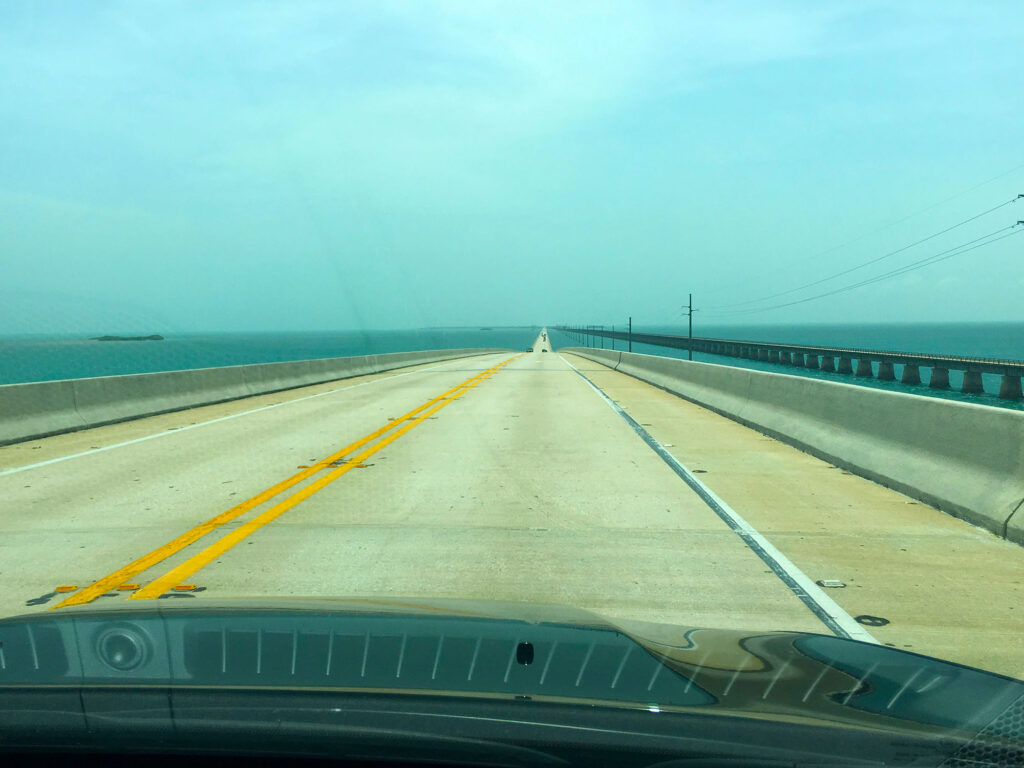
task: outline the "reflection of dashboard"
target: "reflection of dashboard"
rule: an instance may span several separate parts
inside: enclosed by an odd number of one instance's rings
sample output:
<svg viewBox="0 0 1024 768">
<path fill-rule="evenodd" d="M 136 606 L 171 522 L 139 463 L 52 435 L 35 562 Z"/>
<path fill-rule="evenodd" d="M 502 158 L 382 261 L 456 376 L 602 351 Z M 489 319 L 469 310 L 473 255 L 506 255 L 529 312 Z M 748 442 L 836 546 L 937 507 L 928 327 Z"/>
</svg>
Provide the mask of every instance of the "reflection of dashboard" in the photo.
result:
<svg viewBox="0 0 1024 768">
<path fill-rule="evenodd" d="M 525 620 L 457 612 L 296 609 L 173 606 L 142 610 L 66 611 L 0 621 L 0 749 L 65 746 L 204 750 L 209 748 L 276 753 L 296 749 L 335 755 L 340 744 L 379 756 L 399 747 L 447 760 L 456 752 L 472 761 L 510 749 L 503 764 L 535 763 L 537 755 L 589 766 L 605 759 L 624 766 L 657 744 L 658 754 L 758 758 L 768 754 L 889 760 L 914 753 L 938 763 L 960 750 L 978 765 L 1024 765 L 1024 683 L 893 649 L 826 636 L 672 628 L 657 640 L 641 639 L 607 624 Z M 976 762 L 995 754 L 1003 763 Z"/>
<path fill-rule="evenodd" d="M 475 618 L 419 616 L 305 614 L 297 612 L 204 612 L 193 614 L 176 611 L 168 615 L 149 613 L 136 616 L 62 617 L 0 625 L 6 664 L 0 672 L 0 684 L 64 685 L 68 684 L 151 683 L 197 686 L 292 686 L 306 688 L 396 689 L 427 692 L 471 692 L 630 702 L 656 701 L 671 706 L 700 706 L 715 701 L 708 693 L 665 666 L 628 636 L 612 629 Z"/>
</svg>

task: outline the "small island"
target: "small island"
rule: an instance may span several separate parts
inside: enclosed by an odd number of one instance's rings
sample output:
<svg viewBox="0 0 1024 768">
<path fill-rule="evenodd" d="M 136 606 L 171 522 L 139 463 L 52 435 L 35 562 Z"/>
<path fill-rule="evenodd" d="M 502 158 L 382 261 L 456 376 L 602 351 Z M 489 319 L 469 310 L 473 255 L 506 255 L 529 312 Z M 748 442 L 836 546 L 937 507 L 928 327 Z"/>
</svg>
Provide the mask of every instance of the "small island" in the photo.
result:
<svg viewBox="0 0 1024 768">
<path fill-rule="evenodd" d="M 164 336 L 157 334 L 153 334 L 146 336 L 122 336 L 108 335 L 97 337 L 92 337 L 91 340 L 102 341 L 157 341 L 164 340 Z"/>
</svg>

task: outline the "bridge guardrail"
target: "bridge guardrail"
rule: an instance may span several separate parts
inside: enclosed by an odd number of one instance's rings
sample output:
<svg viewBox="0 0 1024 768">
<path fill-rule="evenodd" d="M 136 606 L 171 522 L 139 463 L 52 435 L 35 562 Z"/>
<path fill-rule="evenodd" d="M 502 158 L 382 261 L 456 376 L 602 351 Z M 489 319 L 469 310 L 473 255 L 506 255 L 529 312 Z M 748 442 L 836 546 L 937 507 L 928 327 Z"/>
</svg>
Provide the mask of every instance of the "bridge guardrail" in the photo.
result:
<svg viewBox="0 0 1024 768">
<path fill-rule="evenodd" d="M 834 464 L 931 505 L 1017 543 L 1024 544 L 1024 413 L 929 397 L 856 386 L 838 382 L 634 353 L 584 348 L 563 348 L 558 351 L 579 355 L 655 385 Z"/>
<path fill-rule="evenodd" d="M 0 385 L 0 445 L 242 398 L 421 364 L 508 350 L 487 348 L 422 351 L 221 367 L 4 385 Z"/>
</svg>

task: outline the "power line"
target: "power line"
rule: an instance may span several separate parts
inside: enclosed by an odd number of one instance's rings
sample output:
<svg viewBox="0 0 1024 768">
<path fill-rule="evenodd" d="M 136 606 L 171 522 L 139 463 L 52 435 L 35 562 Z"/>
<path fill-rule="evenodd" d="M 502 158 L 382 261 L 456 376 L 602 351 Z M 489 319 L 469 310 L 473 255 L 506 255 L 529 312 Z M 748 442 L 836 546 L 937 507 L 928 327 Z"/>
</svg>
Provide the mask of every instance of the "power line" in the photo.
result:
<svg viewBox="0 0 1024 768">
<path fill-rule="evenodd" d="M 961 221 L 953 225 L 907 245 L 831 275 L 791 289 L 749 300 L 710 307 L 708 311 L 749 305 L 792 294 L 824 283 L 871 265 L 915 247 L 967 224 L 1015 202 L 1023 196 L 1023 194 Z"/>
<path fill-rule="evenodd" d="M 719 313 L 726 315 L 744 315 L 788 307 L 835 295 L 911 272 L 988 245 L 1024 232 L 1024 229 L 1018 229 L 1020 223 L 996 230 L 983 236 L 930 256 L 883 274 L 849 285 L 809 297 L 771 306 L 741 310 L 732 310 Z"/>
<path fill-rule="evenodd" d="M 986 246 L 1020 233 L 1023 230 L 1016 230 L 997 237 L 991 237 L 1006 230 L 1014 230 L 1016 225 L 1011 225 L 1001 230 L 997 230 L 989 235 L 964 244 L 952 250 L 953 252 L 943 252 L 920 260 L 875 277 L 867 279 L 849 288 L 854 288 L 882 281 L 886 279 L 908 273 L 944 261 L 972 250 Z M 987 241 L 972 245 L 980 240 L 985 240 L 990 237 Z"/>
<path fill-rule="evenodd" d="M 993 243 L 1024 230 L 1020 230 L 995 237 L 1008 229 L 1014 229 L 1013 225 L 989 233 L 983 236 L 924 258 L 912 263 L 853 284 L 834 289 L 821 294 L 767 307 L 728 311 L 721 314 L 749 314 L 796 305 L 822 298 L 843 293 L 870 284 L 882 281 L 947 259 Z"/>
<path fill-rule="evenodd" d="M 868 231 L 854 238 L 811 255 L 794 263 L 800 263 L 821 257 L 862 241 L 873 235 L 891 228 L 907 221 L 921 214 L 934 209 L 948 202 L 1014 173 L 1024 168 L 1024 163 L 1022 163 L 972 186 L 915 211 L 901 218 Z"/>
<path fill-rule="evenodd" d="M 1016 225 L 1011 225 L 965 243 L 880 275 L 859 282 L 817 295 L 772 306 L 727 312 L 721 313 L 726 315 L 735 314 L 743 315 L 787 307 L 842 293 L 870 284 L 883 281 L 892 277 L 898 276 L 994 243 L 1020 233 L 1024 230 L 1016 230 L 997 237 L 994 236 L 1009 229 L 1015 229 Z"/>
</svg>

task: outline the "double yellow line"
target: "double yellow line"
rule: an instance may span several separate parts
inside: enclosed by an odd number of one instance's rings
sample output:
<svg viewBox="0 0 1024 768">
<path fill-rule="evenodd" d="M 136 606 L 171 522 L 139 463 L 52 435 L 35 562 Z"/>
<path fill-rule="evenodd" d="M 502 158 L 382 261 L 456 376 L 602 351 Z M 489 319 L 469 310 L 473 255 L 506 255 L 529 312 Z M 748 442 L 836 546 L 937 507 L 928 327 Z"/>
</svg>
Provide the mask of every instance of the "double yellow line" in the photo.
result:
<svg viewBox="0 0 1024 768">
<path fill-rule="evenodd" d="M 369 457 L 406 433 L 517 358 L 508 359 L 470 378 L 319 462 L 182 534 L 177 538 L 75 593 L 53 607 L 54 609 L 87 603 L 117 588 L 134 577 L 175 554 L 205 536 L 288 489 L 330 467 L 329 472 L 225 535 L 198 553 L 130 595 L 128 599 L 153 599 L 159 597 L 263 526 L 277 518 L 346 473 Z M 365 449 L 336 467 L 345 457 L 361 449 Z"/>
</svg>

